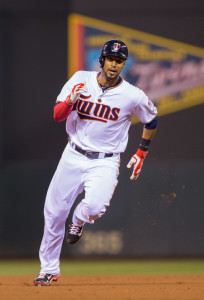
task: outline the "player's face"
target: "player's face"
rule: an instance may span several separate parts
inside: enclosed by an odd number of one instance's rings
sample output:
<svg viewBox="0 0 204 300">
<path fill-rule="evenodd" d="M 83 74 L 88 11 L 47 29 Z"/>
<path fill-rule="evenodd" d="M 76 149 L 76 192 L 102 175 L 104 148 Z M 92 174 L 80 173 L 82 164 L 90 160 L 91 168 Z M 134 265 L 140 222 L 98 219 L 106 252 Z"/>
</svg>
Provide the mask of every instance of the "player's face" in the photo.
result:
<svg viewBox="0 0 204 300">
<path fill-rule="evenodd" d="M 118 79 L 119 75 L 121 72 L 125 64 L 125 62 L 127 61 L 122 58 L 113 56 L 106 56 L 103 68 L 103 72 L 107 81 L 113 81 Z"/>
</svg>

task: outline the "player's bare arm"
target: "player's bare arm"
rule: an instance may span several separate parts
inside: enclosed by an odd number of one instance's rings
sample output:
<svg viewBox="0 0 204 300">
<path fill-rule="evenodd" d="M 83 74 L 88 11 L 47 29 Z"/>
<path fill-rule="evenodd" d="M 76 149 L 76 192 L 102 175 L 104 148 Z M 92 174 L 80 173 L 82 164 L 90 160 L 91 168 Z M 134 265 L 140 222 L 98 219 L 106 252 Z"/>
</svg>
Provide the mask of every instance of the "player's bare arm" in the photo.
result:
<svg viewBox="0 0 204 300">
<path fill-rule="evenodd" d="M 137 151 L 132 157 L 127 166 L 129 168 L 131 168 L 133 165 L 133 170 L 132 174 L 130 178 L 132 180 L 136 180 L 141 172 L 141 170 L 144 160 L 148 153 L 148 150 L 150 143 L 154 136 L 156 132 L 158 117 L 155 117 L 150 123 L 145 125 L 143 129 L 142 138 L 139 147 Z"/>
<path fill-rule="evenodd" d="M 154 129 L 148 129 L 144 127 L 143 129 L 142 138 L 148 140 L 152 140 L 153 139 L 156 132 L 156 128 Z"/>
</svg>

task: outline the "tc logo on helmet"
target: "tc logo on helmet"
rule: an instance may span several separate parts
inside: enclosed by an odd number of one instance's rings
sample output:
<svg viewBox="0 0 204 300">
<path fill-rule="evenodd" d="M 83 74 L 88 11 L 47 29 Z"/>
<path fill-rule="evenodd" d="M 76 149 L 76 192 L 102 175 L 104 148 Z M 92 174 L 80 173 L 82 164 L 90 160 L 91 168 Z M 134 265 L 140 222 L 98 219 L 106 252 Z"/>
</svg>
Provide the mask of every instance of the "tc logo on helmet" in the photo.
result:
<svg viewBox="0 0 204 300">
<path fill-rule="evenodd" d="M 121 45 L 118 43 L 114 43 L 113 47 L 113 51 L 118 51 L 120 49 Z"/>
</svg>

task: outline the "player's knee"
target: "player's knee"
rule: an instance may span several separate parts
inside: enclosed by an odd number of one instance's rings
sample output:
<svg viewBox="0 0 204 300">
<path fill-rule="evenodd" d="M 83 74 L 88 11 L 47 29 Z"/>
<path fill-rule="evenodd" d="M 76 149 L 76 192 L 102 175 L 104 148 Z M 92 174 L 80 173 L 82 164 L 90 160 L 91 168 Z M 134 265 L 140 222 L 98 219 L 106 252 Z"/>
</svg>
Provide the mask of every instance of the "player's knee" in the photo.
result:
<svg viewBox="0 0 204 300">
<path fill-rule="evenodd" d="M 76 215 L 78 219 L 82 220 L 85 222 L 89 222 L 101 217 L 102 216 L 103 216 L 106 211 L 106 205 L 100 203 L 94 202 L 88 202 L 82 201 L 77 207 L 75 211 L 75 215 Z"/>
<path fill-rule="evenodd" d="M 98 218 L 102 216 L 105 212 L 106 211 L 106 207 L 104 205 L 100 205 L 96 203 L 92 203 L 94 204 L 88 205 L 88 210 L 89 218 L 93 220 Z"/>
<path fill-rule="evenodd" d="M 61 226 L 61 224 L 65 223 L 66 219 L 66 215 L 64 211 L 65 210 L 58 210 L 60 209 L 53 210 L 49 210 L 45 209 L 44 214 L 46 224 L 47 222 L 51 227 L 55 228 L 57 223 L 58 224 Z"/>
</svg>

